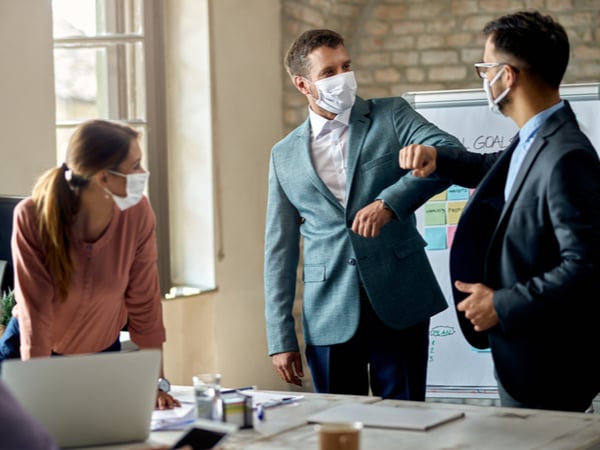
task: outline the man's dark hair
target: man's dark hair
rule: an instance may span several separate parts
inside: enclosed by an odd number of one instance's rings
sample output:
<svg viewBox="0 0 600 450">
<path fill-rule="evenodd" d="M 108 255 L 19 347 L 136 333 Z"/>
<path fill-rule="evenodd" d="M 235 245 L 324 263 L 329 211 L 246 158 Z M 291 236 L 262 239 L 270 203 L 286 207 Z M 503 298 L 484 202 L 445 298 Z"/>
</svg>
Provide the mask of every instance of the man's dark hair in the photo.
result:
<svg viewBox="0 0 600 450">
<path fill-rule="evenodd" d="M 325 29 L 315 29 L 303 32 L 300 36 L 296 38 L 289 48 L 284 59 L 284 64 L 288 74 L 293 78 L 296 74 L 307 78 L 310 71 L 309 62 L 307 57 L 316 49 L 322 47 L 328 47 L 334 49 L 341 45 L 344 45 L 344 40 L 341 35 L 333 31 Z"/>
<path fill-rule="evenodd" d="M 570 49 L 568 37 L 563 27 L 551 17 L 535 11 L 522 11 L 516 13 L 503 16 L 486 24 L 483 29 L 484 36 L 490 37 L 497 51 L 515 59 L 518 70 L 526 70 L 538 77 L 552 87 L 558 88 L 568 65 Z"/>
</svg>

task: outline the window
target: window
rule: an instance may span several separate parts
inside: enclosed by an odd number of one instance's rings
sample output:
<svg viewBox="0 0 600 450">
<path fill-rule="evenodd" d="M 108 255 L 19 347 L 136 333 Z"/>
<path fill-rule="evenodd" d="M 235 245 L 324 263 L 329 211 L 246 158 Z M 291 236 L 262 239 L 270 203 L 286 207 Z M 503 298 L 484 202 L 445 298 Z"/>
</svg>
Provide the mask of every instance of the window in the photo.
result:
<svg viewBox="0 0 600 450">
<path fill-rule="evenodd" d="M 145 158 L 144 164 L 150 172 L 148 195 L 157 215 L 157 239 L 159 255 L 169 255 L 169 219 L 166 189 L 161 187 L 167 185 L 166 142 L 164 107 L 164 64 L 162 44 L 161 0 L 52 0 L 55 74 L 57 162 L 63 162 L 66 143 L 74 128 L 83 121 L 93 118 L 102 118 L 122 121 L 140 131 Z M 159 258 L 160 281 L 163 291 L 167 291 L 171 284 L 169 256 Z"/>
</svg>

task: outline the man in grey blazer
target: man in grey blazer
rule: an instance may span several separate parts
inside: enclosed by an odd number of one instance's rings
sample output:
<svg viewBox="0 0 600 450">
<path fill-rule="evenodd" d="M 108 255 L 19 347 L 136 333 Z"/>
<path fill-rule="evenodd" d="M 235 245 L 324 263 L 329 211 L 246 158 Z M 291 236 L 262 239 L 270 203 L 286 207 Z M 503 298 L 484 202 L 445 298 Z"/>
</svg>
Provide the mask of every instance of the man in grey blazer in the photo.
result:
<svg viewBox="0 0 600 450">
<path fill-rule="evenodd" d="M 513 119 L 521 131 L 505 151 L 486 155 L 419 146 L 404 149 L 400 156 L 400 167 L 414 169 L 414 175 L 425 176 L 437 169 L 437 176 L 450 177 L 458 184 L 477 188 L 460 217 L 450 255 L 450 270 L 461 328 L 468 341 L 478 348 L 491 347 L 502 406 L 577 411 L 585 411 L 600 390 L 600 377 L 596 368 L 599 344 L 598 322 L 600 315 L 598 284 L 600 276 L 600 163 L 597 152 L 580 129 L 569 103 L 560 99 L 559 86 L 569 61 L 569 43 L 565 29 L 550 17 L 534 12 L 518 12 L 496 19 L 483 27 L 486 40 L 483 62 L 475 65 L 487 93 L 490 106 Z"/>
<path fill-rule="evenodd" d="M 286 53 L 286 68 L 296 88 L 308 99 L 307 120 L 274 146 L 271 152 L 265 242 L 265 310 L 269 353 L 277 372 L 285 382 L 301 385 L 304 374 L 293 314 L 298 266 L 302 256 L 302 275 L 303 287 L 302 322 L 307 360 L 317 392 L 366 395 L 370 392 L 388 398 L 424 400 L 428 349 L 429 318 L 448 307 L 424 252 L 425 242 L 416 229 L 414 210 L 432 196 L 449 186 L 446 181 L 414 177 L 398 167 L 398 151 L 410 143 L 420 143 L 438 147 L 463 148 L 459 142 L 422 118 L 401 98 L 366 100 L 356 97 L 356 83 L 350 60 L 341 35 L 329 30 L 309 30 L 298 37 Z"/>
</svg>

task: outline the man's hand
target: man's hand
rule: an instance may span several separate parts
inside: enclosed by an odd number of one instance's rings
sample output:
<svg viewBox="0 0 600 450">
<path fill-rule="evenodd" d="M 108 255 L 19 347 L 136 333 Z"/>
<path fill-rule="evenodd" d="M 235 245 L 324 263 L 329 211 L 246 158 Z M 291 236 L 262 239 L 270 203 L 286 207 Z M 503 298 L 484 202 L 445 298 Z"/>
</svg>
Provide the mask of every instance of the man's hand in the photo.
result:
<svg viewBox="0 0 600 450">
<path fill-rule="evenodd" d="M 490 288 L 480 283 L 473 284 L 456 281 L 455 286 L 459 291 L 471 294 L 457 305 L 457 309 L 465 313 L 465 317 L 472 323 L 476 331 L 485 331 L 500 323 L 493 303 L 493 297 L 494 291 Z"/>
<path fill-rule="evenodd" d="M 380 233 L 381 228 L 391 220 L 394 218 L 394 212 L 386 208 L 384 202 L 380 200 L 377 200 L 358 211 L 353 221 L 352 227 L 352 231 L 360 236 L 368 238 L 373 237 L 377 237 Z"/>
<path fill-rule="evenodd" d="M 301 356 L 299 352 L 285 352 L 281 353 L 275 354 L 272 357 L 273 364 L 277 372 L 282 379 L 288 383 L 294 384 L 298 386 L 302 386 L 302 382 L 301 378 L 304 376 L 303 371 Z"/>
<path fill-rule="evenodd" d="M 435 171 L 436 165 L 437 152 L 434 147 L 417 144 L 410 144 L 399 151 L 399 166 L 403 169 L 413 169 L 412 174 L 417 177 L 426 177 Z"/>
</svg>

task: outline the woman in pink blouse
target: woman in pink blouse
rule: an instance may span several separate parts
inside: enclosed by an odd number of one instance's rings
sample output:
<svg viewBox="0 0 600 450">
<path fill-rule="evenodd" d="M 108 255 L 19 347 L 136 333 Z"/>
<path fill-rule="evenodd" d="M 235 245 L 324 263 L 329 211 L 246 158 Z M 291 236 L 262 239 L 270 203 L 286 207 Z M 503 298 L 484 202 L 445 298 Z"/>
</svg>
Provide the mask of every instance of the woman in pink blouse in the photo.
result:
<svg viewBox="0 0 600 450">
<path fill-rule="evenodd" d="M 24 360 L 34 357 L 115 351 L 120 351 L 119 333 L 126 324 L 133 342 L 141 348 L 161 348 L 165 338 L 157 264 L 157 251 L 155 235 L 155 215 L 144 193 L 148 175 L 141 165 L 142 152 L 138 140 L 138 133 L 129 127 L 111 121 L 93 120 L 84 123 L 77 128 L 70 139 L 64 165 L 49 170 L 37 181 L 32 196 L 18 203 L 14 213 L 12 244 L 16 304 L 11 321 L 0 341 L 0 359 L 19 356 Z M 179 403 L 165 392 L 158 390 L 157 407 L 171 408 Z"/>
</svg>

